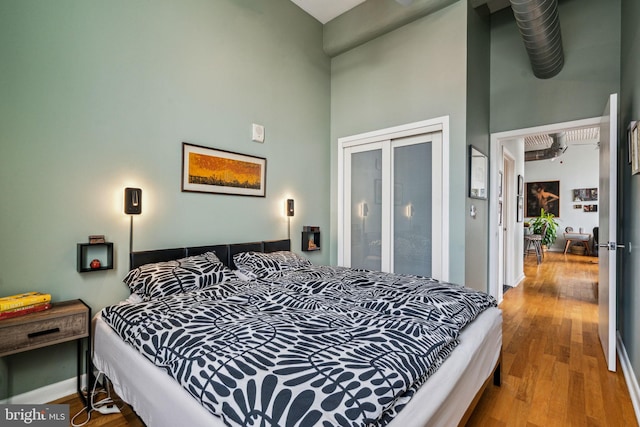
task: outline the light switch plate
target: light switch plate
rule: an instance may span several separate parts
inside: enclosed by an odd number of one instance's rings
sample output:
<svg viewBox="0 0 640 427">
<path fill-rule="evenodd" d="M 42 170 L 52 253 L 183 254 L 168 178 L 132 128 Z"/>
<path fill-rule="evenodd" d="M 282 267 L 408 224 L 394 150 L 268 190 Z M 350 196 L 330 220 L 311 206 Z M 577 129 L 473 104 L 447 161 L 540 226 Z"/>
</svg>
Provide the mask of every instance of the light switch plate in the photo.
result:
<svg viewBox="0 0 640 427">
<path fill-rule="evenodd" d="M 263 143 L 264 141 L 264 126 L 257 124 L 252 124 L 252 139 L 253 141 Z"/>
</svg>

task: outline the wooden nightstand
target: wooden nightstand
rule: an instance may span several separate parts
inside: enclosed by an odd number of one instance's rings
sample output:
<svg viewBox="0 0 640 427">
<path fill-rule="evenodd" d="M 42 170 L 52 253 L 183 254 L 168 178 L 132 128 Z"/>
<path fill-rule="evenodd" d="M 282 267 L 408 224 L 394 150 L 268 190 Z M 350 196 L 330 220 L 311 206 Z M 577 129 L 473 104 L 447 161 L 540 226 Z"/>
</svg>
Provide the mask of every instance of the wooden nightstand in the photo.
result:
<svg viewBox="0 0 640 427">
<path fill-rule="evenodd" d="M 82 360 L 82 341 L 86 339 L 88 349 L 85 362 L 88 388 L 91 384 L 90 336 L 91 324 L 91 309 L 81 299 L 52 303 L 52 307 L 47 310 L 7 319 L 0 320 L 0 357 L 74 340 L 77 342 L 77 389 L 80 396 L 86 404 L 86 398 L 81 390 Z"/>
</svg>

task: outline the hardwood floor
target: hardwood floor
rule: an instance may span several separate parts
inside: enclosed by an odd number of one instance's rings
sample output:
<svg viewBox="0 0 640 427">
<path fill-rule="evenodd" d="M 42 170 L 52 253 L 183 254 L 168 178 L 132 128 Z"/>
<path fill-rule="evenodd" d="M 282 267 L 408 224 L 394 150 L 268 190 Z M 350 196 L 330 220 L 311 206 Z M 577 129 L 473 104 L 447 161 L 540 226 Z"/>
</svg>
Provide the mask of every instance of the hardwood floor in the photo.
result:
<svg viewBox="0 0 640 427">
<path fill-rule="evenodd" d="M 501 305 L 503 312 L 503 359 L 501 387 L 488 387 L 466 426 L 524 426 L 528 427 L 569 426 L 638 426 L 622 371 L 618 362 L 617 372 L 612 373 L 607 370 L 597 331 L 598 308 L 597 303 L 597 258 L 593 257 L 548 252 L 539 267 L 534 256 L 529 255 L 525 261 L 525 281 L 507 292 Z"/>
<path fill-rule="evenodd" d="M 513 426 L 536 427 L 569 426 L 638 426 L 619 362 L 616 374 L 607 370 L 597 332 L 597 258 L 592 257 L 548 252 L 542 264 L 537 266 L 534 255 L 525 260 L 526 280 L 506 293 L 501 306 L 504 313 L 502 387 L 488 386 L 466 426 Z M 87 426 L 132 427 L 122 415 L 104 415 L 94 412 Z M 70 404 L 72 416 L 83 407 L 76 395 L 54 402 Z M 84 413 L 76 421 L 87 419 Z"/>
</svg>

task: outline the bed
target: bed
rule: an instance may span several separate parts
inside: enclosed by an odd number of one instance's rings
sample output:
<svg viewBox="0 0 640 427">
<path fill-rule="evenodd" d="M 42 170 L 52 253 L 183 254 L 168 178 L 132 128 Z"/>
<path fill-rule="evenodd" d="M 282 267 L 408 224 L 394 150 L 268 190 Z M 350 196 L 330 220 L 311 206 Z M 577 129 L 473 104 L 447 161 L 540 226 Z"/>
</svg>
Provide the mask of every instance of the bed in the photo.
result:
<svg viewBox="0 0 640 427">
<path fill-rule="evenodd" d="M 220 280 L 221 284 L 176 295 L 156 295 L 143 301 L 108 307 L 95 317 L 93 361 L 96 369 L 108 377 L 119 397 L 130 405 L 143 422 L 150 427 L 183 425 L 196 426 L 248 425 L 257 412 L 266 413 L 267 425 L 334 425 L 447 426 L 464 424 L 484 389 L 492 382 L 499 386 L 502 335 L 501 311 L 481 294 L 472 293 L 486 306 L 479 308 L 455 306 L 455 320 L 469 311 L 470 323 L 458 330 L 451 319 L 442 317 L 450 289 L 435 281 L 428 285 L 440 290 L 443 299 L 437 299 L 437 307 L 415 306 L 415 299 L 393 301 L 390 306 L 386 299 L 390 294 L 388 286 L 411 287 L 419 281 L 412 277 L 323 266 L 310 266 L 290 251 L 289 240 L 274 241 L 181 248 L 131 253 L 131 276 L 149 265 L 215 253 L 217 259 L 240 279 Z M 247 321 L 236 317 L 236 313 L 244 310 L 248 300 L 252 307 L 265 307 L 262 316 L 271 316 L 274 311 L 282 325 L 303 329 L 304 338 L 291 345 L 278 367 L 268 366 L 279 350 L 274 348 L 263 354 L 232 346 L 234 340 L 241 344 L 263 340 L 267 330 L 257 330 L 246 336 L 235 326 Z M 296 362 L 295 354 L 307 354 L 313 350 L 300 351 L 310 342 L 327 342 L 339 338 L 334 330 L 327 336 L 313 328 L 317 322 L 326 322 L 329 315 L 329 323 L 340 326 L 346 316 L 357 322 L 362 340 L 334 358 L 348 361 L 347 367 L 334 365 L 330 357 L 321 360 L 327 365 L 313 374 Z M 388 345 L 367 329 L 373 320 L 378 333 L 391 336 L 407 349 L 385 362 L 387 368 L 415 353 L 413 345 L 430 349 L 417 364 L 425 363 L 423 372 L 411 364 L 398 367 L 398 379 L 390 387 L 389 379 L 348 357 Z M 236 338 L 220 343 L 220 335 L 210 338 L 181 330 L 189 327 L 179 323 L 183 316 L 196 321 L 198 334 L 205 324 L 199 318 L 209 310 L 217 313 L 216 328 Z M 226 369 L 212 386 L 211 377 L 200 365 L 222 372 L 217 363 L 223 346 L 228 352 L 241 351 L 245 359 Z M 210 293 L 224 293 L 224 304 L 210 301 Z M 325 377 L 341 378 L 333 384 L 317 376 L 319 372 L 333 372 Z M 301 303 L 304 316 L 280 307 L 292 304 L 295 310 Z M 168 324 L 177 335 L 159 329 L 158 324 Z M 311 313 L 309 304 L 320 308 L 317 320 Z M 173 339 L 181 344 L 172 349 L 165 343 Z M 247 376 L 250 380 L 240 388 L 236 383 Z M 381 415 L 370 399 L 386 409 Z M 365 356 L 382 360 L 390 352 L 385 350 L 382 358 L 377 355 Z M 323 399 L 315 402 L 311 388 Z M 152 329 L 158 334 L 149 334 L 149 322 L 154 322 Z M 363 277 L 376 286 L 362 285 Z M 413 374 L 417 378 L 398 385 Z M 248 373 L 259 370 L 253 380 Z M 226 271 L 215 273 L 219 280 Z M 348 282 L 357 282 L 355 287 L 347 287 Z M 399 318 L 407 321 L 396 327 Z M 415 337 L 402 343 L 404 336 Z M 317 354 L 331 352 L 324 348 Z M 224 419 L 210 411 L 224 414 Z M 194 375 L 187 380 L 185 372 Z M 395 396 L 390 404 L 389 393 Z M 220 324 L 230 318 L 232 323 Z"/>
</svg>

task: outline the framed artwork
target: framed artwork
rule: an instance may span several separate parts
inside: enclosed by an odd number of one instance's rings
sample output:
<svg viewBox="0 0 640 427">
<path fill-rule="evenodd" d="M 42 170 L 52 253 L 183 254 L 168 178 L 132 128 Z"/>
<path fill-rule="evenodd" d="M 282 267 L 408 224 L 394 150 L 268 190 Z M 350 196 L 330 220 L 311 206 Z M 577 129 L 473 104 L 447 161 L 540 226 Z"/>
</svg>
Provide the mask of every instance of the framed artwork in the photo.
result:
<svg viewBox="0 0 640 427">
<path fill-rule="evenodd" d="M 518 184 L 517 191 L 517 195 L 519 196 L 523 196 L 524 186 L 523 176 L 522 175 L 518 175 L 518 181 L 517 186 Z"/>
<path fill-rule="evenodd" d="M 469 148 L 469 197 L 479 199 L 487 199 L 487 193 L 488 159 L 486 155 L 485 155 L 476 148 L 470 145 Z"/>
<path fill-rule="evenodd" d="M 525 215 L 528 217 L 539 217 L 542 208 L 546 213 L 552 213 L 556 218 L 560 217 L 560 181 L 544 181 L 542 182 L 530 182 L 526 183 L 526 211 Z"/>
<path fill-rule="evenodd" d="M 193 192 L 265 197 L 266 193 L 266 159 L 187 143 L 183 143 L 182 158 L 182 192 Z"/>
<path fill-rule="evenodd" d="M 637 122 L 634 122 L 633 126 L 631 130 L 631 135 L 630 148 L 631 158 L 632 174 L 636 174 L 640 173 L 640 133 L 638 129 Z"/>
<path fill-rule="evenodd" d="M 586 189 L 573 189 L 573 202 L 596 201 L 598 200 L 598 188 L 590 188 Z"/>
<path fill-rule="evenodd" d="M 503 182 L 503 175 L 502 171 L 499 171 L 498 174 L 498 198 L 501 198 L 502 196 Z"/>
<path fill-rule="evenodd" d="M 382 179 L 374 179 L 374 200 L 376 204 L 382 204 Z M 403 201 L 403 184 L 396 183 L 393 190 L 394 202 L 394 206 L 399 206 Z"/>
<path fill-rule="evenodd" d="M 520 196 L 517 196 L 517 222 L 519 223 L 523 222 L 524 204 L 523 200 L 523 196 L 518 195 Z"/>
<path fill-rule="evenodd" d="M 637 127 L 637 121 L 630 121 L 627 131 L 628 143 L 628 151 L 627 149 L 628 157 L 628 163 L 632 165 L 633 154 L 632 156 L 633 134 L 635 130 L 637 133 L 636 125 Z"/>
<path fill-rule="evenodd" d="M 584 205 L 583 208 L 583 212 L 597 212 L 598 210 L 598 205 Z"/>
</svg>

